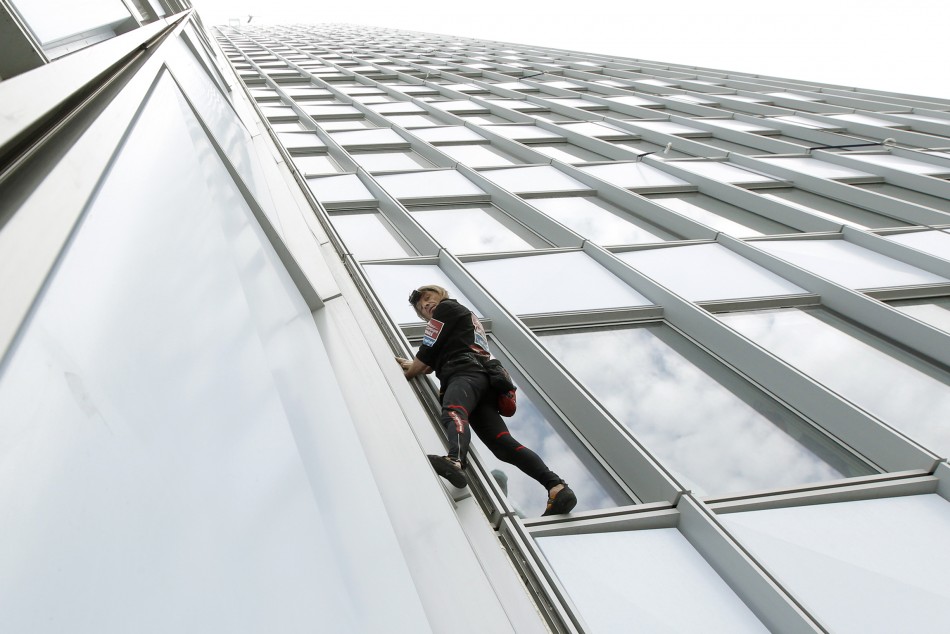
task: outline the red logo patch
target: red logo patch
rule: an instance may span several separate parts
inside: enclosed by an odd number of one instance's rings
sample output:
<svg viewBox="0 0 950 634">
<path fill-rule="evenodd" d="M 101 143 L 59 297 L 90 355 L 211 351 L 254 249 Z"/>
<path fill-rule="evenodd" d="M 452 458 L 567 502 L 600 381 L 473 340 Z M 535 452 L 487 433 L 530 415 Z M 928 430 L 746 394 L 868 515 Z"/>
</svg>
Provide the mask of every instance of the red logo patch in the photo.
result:
<svg viewBox="0 0 950 634">
<path fill-rule="evenodd" d="M 438 320 L 430 319 L 426 326 L 422 342 L 422 345 L 431 347 L 434 345 L 438 338 L 444 325 L 444 323 Z"/>
</svg>

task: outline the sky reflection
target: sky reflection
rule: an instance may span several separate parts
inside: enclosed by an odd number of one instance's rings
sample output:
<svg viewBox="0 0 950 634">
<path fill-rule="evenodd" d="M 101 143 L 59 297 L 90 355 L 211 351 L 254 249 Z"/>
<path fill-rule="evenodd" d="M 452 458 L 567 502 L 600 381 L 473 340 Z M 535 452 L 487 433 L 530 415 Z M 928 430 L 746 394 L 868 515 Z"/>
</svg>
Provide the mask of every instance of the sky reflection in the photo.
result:
<svg viewBox="0 0 950 634">
<path fill-rule="evenodd" d="M 674 473 L 683 484 L 700 494 L 721 493 L 786 486 L 845 477 L 868 469 L 846 459 L 844 453 L 781 405 L 727 369 L 663 324 L 638 327 L 541 336 L 543 344 L 583 383 L 601 403 Z"/>
<path fill-rule="evenodd" d="M 439 242 L 452 252 L 461 254 L 527 250 L 534 249 L 532 245 L 517 235 L 479 206 L 447 210 L 443 209 L 433 210 L 415 210 L 411 212 L 414 218 Z"/>
<path fill-rule="evenodd" d="M 823 309 L 780 309 L 717 316 L 728 325 L 829 388 L 943 456 L 950 452 L 950 378 L 946 373 L 879 339 Z"/>
<path fill-rule="evenodd" d="M 518 409 L 516 415 L 506 421 L 513 436 L 521 443 L 538 453 L 550 468 L 570 484 L 578 499 L 577 511 L 605 508 L 631 503 L 629 500 L 614 500 L 568 445 L 554 430 L 523 390 L 518 391 Z M 544 510 L 547 496 L 543 487 L 513 466 L 497 459 L 475 438 L 478 455 L 489 471 L 499 470 L 507 480 L 507 496 L 510 502 L 524 517 L 539 517 Z"/>
</svg>

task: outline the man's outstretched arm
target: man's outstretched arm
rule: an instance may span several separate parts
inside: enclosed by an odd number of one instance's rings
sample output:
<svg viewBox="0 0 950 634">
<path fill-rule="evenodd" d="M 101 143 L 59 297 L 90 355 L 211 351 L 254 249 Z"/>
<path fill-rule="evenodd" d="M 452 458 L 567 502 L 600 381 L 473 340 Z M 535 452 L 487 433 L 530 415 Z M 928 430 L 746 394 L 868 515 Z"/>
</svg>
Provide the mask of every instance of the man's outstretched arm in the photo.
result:
<svg viewBox="0 0 950 634">
<path fill-rule="evenodd" d="M 402 368 L 407 379 L 413 378 L 421 374 L 426 374 L 432 371 L 430 367 L 415 357 L 411 360 L 403 358 L 397 357 L 396 360 Z"/>
</svg>

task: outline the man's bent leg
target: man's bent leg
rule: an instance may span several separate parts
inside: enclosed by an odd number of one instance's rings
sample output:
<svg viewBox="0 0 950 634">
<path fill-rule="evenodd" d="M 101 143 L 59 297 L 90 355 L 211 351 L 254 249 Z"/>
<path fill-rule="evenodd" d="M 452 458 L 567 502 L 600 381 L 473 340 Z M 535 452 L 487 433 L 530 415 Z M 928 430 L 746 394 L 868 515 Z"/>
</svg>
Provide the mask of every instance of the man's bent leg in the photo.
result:
<svg viewBox="0 0 950 634">
<path fill-rule="evenodd" d="M 442 396 L 442 410 L 440 421 L 448 439 L 448 457 L 459 460 L 464 467 L 471 437 L 471 431 L 469 419 L 470 413 L 475 407 L 483 391 L 487 385 L 487 378 L 480 374 L 459 373 L 450 378 Z"/>
</svg>

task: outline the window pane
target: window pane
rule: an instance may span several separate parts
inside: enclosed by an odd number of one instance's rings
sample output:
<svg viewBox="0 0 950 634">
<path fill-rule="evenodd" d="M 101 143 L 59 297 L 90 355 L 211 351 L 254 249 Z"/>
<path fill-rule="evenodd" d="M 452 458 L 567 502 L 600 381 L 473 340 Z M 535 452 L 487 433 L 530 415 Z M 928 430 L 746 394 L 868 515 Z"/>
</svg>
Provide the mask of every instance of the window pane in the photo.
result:
<svg viewBox="0 0 950 634">
<path fill-rule="evenodd" d="M 679 189 L 693 186 L 688 182 L 644 163 L 612 163 L 614 164 L 579 167 L 579 169 L 605 181 L 620 187 L 637 190 L 664 189 Z"/>
<path fill-rule="evenodd" d="M 534 125 L 490 125 L 485 127 L 486 130 L 507 138 L 517 141 L 522 142 L 549 140 L 555 141 L 558 140 L 564 141 L 564 137 L 558 134 L 539 127 Z"/>
<path fill-rule="evenodd" d="M 563 128 L 583 134 L 592 137 L 602 139 L 620 139 L 634 137 L 634 133 L 622 130 L 606 123 L 592 122 L 583 122 L 581 123 L 569 123 L 562 125 Z"/>
<path fill-rule="evenodd" d="M 544 145 L 540 144 L 531 146 L 531 148 L 547 156 L 570 164 L 610 160 L 602 155 L 573 144 L 567 143 L 554 144 Z"/>
<path fill-rule="evenodd" d="M 849 288 L 863 289 L 941 283 L 950 282 L 942 277 L 843 240 L 771 240 L 754 242 L 756 247 Z"/>
<path fill-rule="evenodd" d="M 935 176 L 939 178 L 945 178 L 950 177 L 950 169 L 939 165 L 888 154 L 875 154 L 871 155 L 851 154 L 850 158 L 864 162 L 889 168 L 905 171 L 916 174 Z M 890 125 L 899 125 L 889 121 Z"/>
<path fill-rule="evenodd" d="M 453 159 L 473 168 L 503 166 L 519 164 L 524 162 L 513 155 L 485 144 L 466 144 L 464 145 L 447 145 L 439 146 L 438 149 Z"/>
<path fill-rule="evenodd" d="M 389 120 L 394 124 L 408 129 L 419 128 L 425 128 L 435 126 L 440 126 L 444 124 L 432 116 L 420 114 L 416 115 L 408 114 L 410 115 L 388 116 Z"/>
<path fill-rule="evenodd" d="M 359 260 L 409 257 L 413 252 L 392 226 L 379 213 L 359 213 L 361 214 L 330 215 L 331 221 L 345 243 L 348 250 Z"/>
<path fill-rule="evenodd" d="M 592 633 L 603 634 L 636 631 L 658 633 L 707 632 L 769 632 L 676 528 L 662 529 L 541 537 L 536 542 Z"/>
<path fill-rule="evenodd" d="M 788 486 L 866 473 L 868 470 L 786 408 L 734 373 L 663 323 L 637 327 L 540 336 L 543 343 L 640 442 L 666 465 L 686 487 L 702 494 L 720 494 L 745 490 Z"/>
<path fill-rule="evenodd" d="M 465 264 L 472 275 L 490 289 L 493 295 L 515 314 L 538 314 L 569 311 L 577 311 L 652 305 L 653 303 L 612 274 L 583 252 L 568 252 L 473 262 Z"/>
<path fill-rule="evenodd" d="M 551 410 L 504 356 L 498 354 L 497 345 L 492 345 L 492 352 L 499 357 L 512 374 L 513 380 L 519 388 L 517 396 L 518 404 L 516 415 L 506 421 L 512 434 L 520 443 L 538 453 L 548 466 L 569 484 L 577 495 L 578 504 L 574 512 L 630 504 L 631 500 L 625 496 L 577 438 Z M 509 501 L 522 517 L 536 517 L 543 513 L 547 499 L 543 487 L 515 467 L 498 459 L 479 442 L 476 435 L 479 457 L 506 494 Z"/>
<path fill-rule="evenodd" d="M 120 0 L 90 0 L 80 3 L 61 3 L 48 0 L 17 0 L 13 3 L 39 41 L 44 45 L 91 30 L 108 26 L 113 28 L 123 21 L 131 18 L 129 10 Z"/>
<path fill-rule="evenodd" d="M 346 148 L 366 147 L 376 145 L 404 145 L 409 143 L 395 131 L 389 128 L 376 128 L 376 129 L 330 132 L 330 136 L 338 143 Z"/>
<path fill-rule="evenodd" d="M 654 153 L 661 154 L 664 160 L 678 158 L 688 158 L 694 155 L 670 148 L 668 151 L 665 146 L 642 140 L 615 140 L 606 139 L 611 143 L 621 148 L 632 150 L 638 155 L 644 155 L 648 153 Z"/>
<path fill-rule="evenodd" d="M 308 185 L 316 198 L 323 204 L 371 201 L 376 201 L 356 175 L 349 174 L 347 175 L 321 177 L 307 179 Z"/>
<path fill-rule="evenodd" d="M 364 116 L 356 107 L 348 105 L 337 104 L 333 105 L 318 103 L 313 105 L 308 105 L 304 107 L 304 112 L 316 120 L 325 119 L 338 119 L 343 118 L 360 119 Z"/>
<path fill-rule="evenodd" d="M 830 220 L 861 229 L 906 226 L 906 222 L 885 216 L 842 202 L 838 201 L 796 188 L 759 190 L 755 192 L 765 197 Z"/>
<path fill-rule="evenodd" d="M 880 178 L 868 172 L 863 171 L 812 158 L 782 157 L 784 158 L 762 158 L 758 160 L 776 166 L 801 172 L 805 174 L 829 179 L 850 181 Z"/>
<path fill-rule="evenodd" d="M 950 234 L 945 231 L 925 231 L 884 236 L 888 239 L 900 243 L 942 259 L 950 260 Z"/>
<path fill-rule="evenodd" d="M 400 548 L 310 311 L 234 179 L 173 79 L 161 72 L 109 166 L 8 357 L 0 384 L 0 503 L 4 546 L 0 551 L 3 631 L 8 632 L 234 631 L 265 623 L 276 632 L 308 631 L 318 622 L 330 631 L 370 631 L 384 629 L 382 619 L 359 616 L 382 584 L 399 592 L 379 609 L 405 620 L 406 632 L 429 628 Z M 343 478 L 362 505 L 353 515 L 351 498 L 315 489 L 313 482 L 322 472 Z M 370 525 L 379 549 L 371 553 L 351 538 Z M 250 137 L 245 131 L 232 130 L 232 157 L 239 157 Z M 346 590 L 328 569 L 355 575 Z M 302 449 L 300 433 L 312 441 Z M 227 123 L 232 111 L 218 111 Z"/>
<path fill-rule="evenodd" d="M 413 131 L 415 135 L 424 140 L 434 144 L 445 143 L 474 142 L 482 142 L 486 141 L 485 137 L 470 128 L 463 126 L 443 126 L 441 127 L 434 127 Z"/>
<path fill-rule="evenodd" d="M 314 132 L 303 133 L 299 132 L 289 133 L 278 133 L 278 138 L 281 144 L 288 150 L 294 153 L 304 153 L 305 149 L 313 152 L 326 150 L 326 146 Z"/>
<path fill-rule="evenodd" d="M 946 424 L 950 417 L 950 379 L 946 373 L 826 311 L 815 309 L 785 309 L 716 315 L 726 324 L 832 390 L 933 450 L 944 455 L 950 450 L 950 427 Z"/>
<path fill-rule="evenodd" d="M 630 105 L 642 107 L 657 107 L 662 105 L 658 102 L 649 100 L 638 96 L 630 95 L 624 95 L 626 96 L 612 97 L 607 97 L 607 100 L 626 105 Z"/>
<path fill-rule="evenodd" d="M 373 172 L 418 170 L 435 167 L 432 163 L 413 151 L 392 151 L 390 152 L 353 152 L 351 156 L 355 162 L 368 171 Z"/>
<path fill-rule="evenodd" d="M 946 631 L 950 626 L 950 592 L 945 573 L 950 565 L 950 552 L 945 543 L 950 530 L 950 503 L 935 494 L 931 494 L 734 513 L 719 516 L 722 522 L 830 631 L 859 634 L 874 632 Z"/>
<path fill-rule="evenodd" d="M 482 206 L 418 209 L 410 210 L 411 215 L 440 243 L 454 253 L 461 254 L 529 250 L 548 245 L 524 227 L 493 206 Z"/>
<path fill-rule="evenodd" d="M 635 124 L 639 127 L 666 134 L 675 135 L 680 135 L 685 137 L 706 136 L 711 136 L 711 132 L 670 121 L 642 121 Z"/>
<path fill-rule="evenodd" d="M 304 175 L 336 174 L 343 171 L 337 163 L 331 158 L 324 154 L 315 154 L 313 155 L 299 155 L 293 157 L 293 162 Z"/>
<path fill-rule="evenodd" d="M 374 128 L 379 127 L 374 123 L 365 119 L 351 119 L 347 120 L 321 120 L 316 123 L 325 131 L 352 130 Z"/>
<path fill-rule="evenodd" d="M 869 184 L 863 184 L 858 187 L 875 193 L 920 205 L 941 211 L 950 212 L 950 199 L 937 197 L 913 190 L 887 183 L 873 183 Z"/>
<path fill-rule="evenodd" d="M 598 244 L 607 245 L 650 243 L 678 239 L 676 236 L 629 213 L 607 202 L 594 197 L 580 197 L 576 197 L 530 199 L 530 203 L 536 208 L 577 233 Z"/>
<path fill-rule="evenodd" d="M 380 114 L 386 115 L 395 114 L 413 114 L 424 115 L 425 110 L 419 106 L 410 102 L 401 101 L 393 103 L 377 104 L 370 106 L 370 109 Z"/>
<path fill-rule="evenodd" d="M 750 237 L 754 236 L 798 233 L 797 230 L 736 206 L 698 192 L 689 192 L 681 194 L 664 196 L 650 196 L 651 200 L 688 218 L 714 229 L 736 237 Z"/>
<path fill-rule="evenodd" d="M 422 322 L 408 301 L 412 290 L 427 284 L 433 284 L 441 286 L 449 292 L 450 296 L 466 306 L 480 317 L 484 317 L 437 265 L 401 264 L 369 264 L 364 266 L 369 282 L 384 308 L 396 324 L 410 324 Z"/>
<path fill-rule="evenodd" d="M 801 294 L 809 292 L 718 244 L 702 244 L 633 251 L 616 254 L 618 258 L 687 299 L 695 302 Z"/>
<path fill-rule="evenodd" d="M 554 167 L 548 166 L 538 166 L 488 170 L 481 173 L 486 177 L 514 193 L 522 193 L 556 191 L 583 191 L 588 190 L 587 186 Z"/>
<path fill-rule="evenodd" d="M 889 303 L 892 307 L 936 328 L 950 333 L 950 298 L 943 297 L 930 299 L 895 301 Z"/>
<path fill-rule="evenodd" d="M 773 183 L 778 182 L 776 178 L 759 174 L 727 162 L 717 161 L 692 161 L 686 160 L 672 163 L 677 167 L 721 182 L 747 186 Z"/>
<path fill-rule="evenodd" d="M 481 189 L 456 170 L 435 170 L 422 173 L 399 174 L 380 176 L 375 180 L 393 196 L 400 199 L 416 199 L 486 195 Z"/>
</svg>

